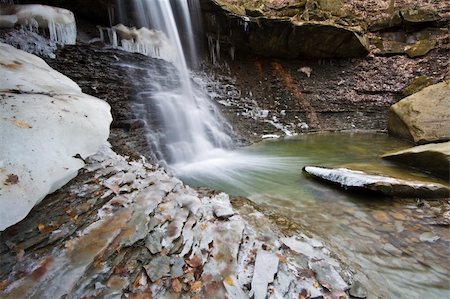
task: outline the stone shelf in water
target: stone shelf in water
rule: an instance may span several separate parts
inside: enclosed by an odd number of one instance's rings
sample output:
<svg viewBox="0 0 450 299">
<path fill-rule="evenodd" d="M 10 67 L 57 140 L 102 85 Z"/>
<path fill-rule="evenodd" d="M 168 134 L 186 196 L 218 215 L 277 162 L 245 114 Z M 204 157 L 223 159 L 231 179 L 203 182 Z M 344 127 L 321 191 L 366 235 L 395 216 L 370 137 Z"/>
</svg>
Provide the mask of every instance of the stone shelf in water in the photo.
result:
<svg viewBox="0 0 450 299">
<path fill-rule="evenodd" d="M 369 174 L 362 171 L 358 171 L 345 168 L 330 168 L 310 166 L 303 167 L 304 172 L 312 176 L 333 184 L 339 185 L 345 189 L 364 190 L 381 193 L 385 195 L 396 197 L 409 197 L 432 198 L 444 198 L 449 196 L 450 189 L 448 187 L 438 183 L 433 183 L 414 180 L 410 180 L 400 179 L 382 175 Z"/>
</svg>

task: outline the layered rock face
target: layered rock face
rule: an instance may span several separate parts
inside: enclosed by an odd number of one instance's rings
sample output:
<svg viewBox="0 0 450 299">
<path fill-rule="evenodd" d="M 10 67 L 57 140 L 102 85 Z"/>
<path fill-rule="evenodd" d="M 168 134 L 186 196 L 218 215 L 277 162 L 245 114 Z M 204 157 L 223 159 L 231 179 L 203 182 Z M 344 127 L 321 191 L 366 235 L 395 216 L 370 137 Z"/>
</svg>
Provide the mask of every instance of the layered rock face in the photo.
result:
<svg viewBox="0 0 450 299">
<path fill-rule="evenodd" d="M 391 107 L 389 113 L 388 130 L 391 135 L 406 139 L 420 144 L 445 141 L 450 140 L 450 81 L 443 82 L 430 86 L 402 100 Z"/>
<path fill-rule="evenodd" d="M 305 2 L 288 5 L 287 1 L 283 1 L 283 6 L 275 7 L 279 1 L 266 1 L 258 6 L 250 0 L 238 6 L 233 1 L 214 0 L 210 1 L 201 1 L 205 12 L 205 31 L 209 34 L 210 43 L 219 44 L 228 48 L 233 52 L 250 52 L 261 56 L 286 58 L 307 57 L 354 57 L 363 56 L 368 53 L 368 42 L 362 35 L 363 29 L 358 23 L 344 20 L 339 17 L 340 10 L 329 4 L 323 2 L 322 9 L 310 8 Z"/>
<path fill-rule="evenodd" d="M 0 186 L 0 231 L 23 219 L 35 204 L 76 176 L 80 168 L 84 166 L 84 158 L 95 153 L 101 145 L 105 143 L 109 135 L 109 126 L 112 120 L 109 105 L 102 100 L 83 94 L 77 84 L 68 78 L 52 69 L 40 58 L 5 44 L 0 44 L 0 72 L 2 79 L 0 86 L 0 125 L 2 129 L 0 133 Z"/>
</svg>

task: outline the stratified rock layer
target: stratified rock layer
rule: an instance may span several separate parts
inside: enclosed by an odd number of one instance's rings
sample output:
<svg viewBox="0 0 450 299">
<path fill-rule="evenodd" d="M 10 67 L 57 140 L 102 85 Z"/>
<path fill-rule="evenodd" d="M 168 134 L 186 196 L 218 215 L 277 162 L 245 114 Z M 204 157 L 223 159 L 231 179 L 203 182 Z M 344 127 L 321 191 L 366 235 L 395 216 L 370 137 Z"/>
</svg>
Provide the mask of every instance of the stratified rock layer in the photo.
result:
<svg viewBox="0 0 450 299">
<path fill-rule="evenodd" d="M 242 12 L 227 1 L 202 1 L 205 12 L 205 30 L 209 36 L 210 43 L 215 44 L 216 48 L 224 47 L 231 48 L 231 52 L 251 52 L 261 56 L 289 58 L 304 57 L 352 57 L 365 56 L 369 51 L 368 41 L 362 34 L 362 27 L 340 23 L 334 19 L 316 20 L 305 20 L 303 16 L 299 14 L 292 16 L 275 16 L 264 13 L 257 14 L 247 11 Z"/>
</svg>

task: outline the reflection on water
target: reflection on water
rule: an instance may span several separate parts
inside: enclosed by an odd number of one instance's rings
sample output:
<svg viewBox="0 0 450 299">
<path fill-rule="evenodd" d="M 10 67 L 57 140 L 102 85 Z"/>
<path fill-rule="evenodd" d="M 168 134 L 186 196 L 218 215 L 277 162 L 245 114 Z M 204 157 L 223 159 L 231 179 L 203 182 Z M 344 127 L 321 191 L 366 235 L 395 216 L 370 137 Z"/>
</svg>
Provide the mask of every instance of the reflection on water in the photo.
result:
<svg viewBox="0 0 450 299">
<path fill-rule="evenodd" d="M 295 139 L 267 141 L 236 153 L 210 157 L 198 163 L 180 166 L 177 173 L 188 183 L 195 186 L 205 186 L 225 191 L 233 195 L 244 195 L 256 202 L 272 205 L 281 213 L 297 222 L 310 232 L 320 237 L 332 248 L 346 259 L 347 263 L 367 274 L 373 283 L 372 291 L 377 295 L 386 292 L 389 298 L 450 298 L 450 252 L 449 245 L 450 235 L 448 226 L 445 222 L 445 213 L 450 214 L 448 201 L 433 201 L 421 203 L 414 199 L 393 199 L 370 195 L 348 193 L 337 188 L 328 186 L 307 178 L 300 173 L 304 165 L 338 166 L 349 165 L 354 168 L 369 169 L 373 171 L 380 170 L 405 177 L 448 183 L 428 178 L 422 174 L 403 170 L 378 158 L 384 152 L 406 148 L 411 145 L 382 134 L 354 133 L 327 133 L 301 136 Z"/>
</svg>

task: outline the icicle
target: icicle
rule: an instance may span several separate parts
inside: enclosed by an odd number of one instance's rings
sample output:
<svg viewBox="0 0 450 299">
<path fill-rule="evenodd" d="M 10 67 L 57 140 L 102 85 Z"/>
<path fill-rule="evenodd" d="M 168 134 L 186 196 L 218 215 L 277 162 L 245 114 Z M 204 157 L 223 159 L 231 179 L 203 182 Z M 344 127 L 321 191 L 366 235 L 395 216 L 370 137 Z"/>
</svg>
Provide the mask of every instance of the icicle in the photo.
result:
<svg viewBox="0 0 450 299">
<path fill-rule="evenodd" d="M 229 50 L 230 56 L 233 61 L 234 61 L 235 57 L 235 50 L 236 50 L 234 46 L 231 46 Z"/>
<path fill-rule="evenodd" d="M 75 44 L 77 33 L 75 19 L 73 14 L 70 10 L 41 5 L 13 5 L 9 7 L 6 15 L 1 15 L 3 21 L 5 18 L 8 22 L 2 26 L 11 27 L 15 25 L 20 25 L 35 33 L 45 33 L 44 29 L 48 30 L 48 38 L 60 45 L 71 44 Z"/>
<path fill-rule="evenodd" d="M 109 40 L 108 42 L 111 47 L 118 48 L 128 52 L 140 53 L 144 55 L 156 58 L 160 58 L 169 61 L 174 61 L 172 46 L 163 32 L 155 30 L 151 30 L 144 27 L 139 29 L 133 27 L 129 28 L 121 24 L 109 28 L 98 27 L 100 34 L 100 39 L 106 43 L 104 36 L 104 31 L 107 31 Z"/>
</svg>

